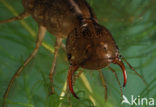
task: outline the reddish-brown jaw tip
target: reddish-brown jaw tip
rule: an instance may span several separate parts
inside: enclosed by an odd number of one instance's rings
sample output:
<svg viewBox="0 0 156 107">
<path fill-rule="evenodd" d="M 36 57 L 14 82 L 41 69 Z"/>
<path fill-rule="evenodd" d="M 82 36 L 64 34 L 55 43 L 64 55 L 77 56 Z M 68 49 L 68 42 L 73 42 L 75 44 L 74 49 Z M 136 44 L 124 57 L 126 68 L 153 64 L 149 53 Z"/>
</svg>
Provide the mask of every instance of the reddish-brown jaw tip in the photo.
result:
<svg viewBox="0 0 156 107">
<path fill-rule="evenodd" d="M 124 79 L 123 87 L 125 87 L 127 82 L 127 76 L 125 67 L 123 62 L 119 59 L 115 59 L 113 63 L 116 64 L 118 64 L 121 68 L 123 73 Z"/>
<path fill-rule="evenodd" d="M 75 93 L 73 89 L 73 83 L 72 85 L 73 81 L 72 83 L 73 78 L 71 77 L 75 74 L 74 73 L 78 68 L 78 66 L 73 66 L 71 65 L 68 72 L 68 78 L 67 76 L 69 88 L 71 92 L 75 98 L 79 99 L 79 98 Z"/>
</svg>

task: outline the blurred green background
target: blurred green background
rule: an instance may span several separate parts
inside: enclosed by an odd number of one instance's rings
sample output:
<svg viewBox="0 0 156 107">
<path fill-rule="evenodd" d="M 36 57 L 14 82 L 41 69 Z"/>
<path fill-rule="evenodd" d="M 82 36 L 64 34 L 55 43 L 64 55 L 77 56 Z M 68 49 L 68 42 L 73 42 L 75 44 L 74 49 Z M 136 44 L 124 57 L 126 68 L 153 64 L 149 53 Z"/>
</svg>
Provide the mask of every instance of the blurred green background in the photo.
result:
<svg viewBox="0 0 156 107">
<path fill-rule="evenodd" d="M 119 86 L 117 82 L 113 73 L 107 68 L 102 69 L 105 79 L 107 83 L 108 91 L 108 101 L 105 103 L 104 98 L 105 92 L 101 80 L 97 71 L 81 70 L 84 71 L 82 75 L 77 80 L 74 86 L 75 91 L 80 98 L 80 100 L 76 99 L 69 93 L 64 96 L 62 100 L 60 98 L 60 94 L 66 92 L 63 91 L 66 81 L 67 73 L 69 65 L 66 59 L 66 54 L 61 48 L 57 60 L 56 69 L 54 78 L 54 82 L 56 94 L 48 97 L 49 75 L 48 77 L 53 57 L 53 49 L 55 41 L 55 37 L 47 32 L 45 37 L 44 42 L 49 48 L 45 48 L 45 45 L 41 47 L 36 57 L 31 62 L 24 70 L 21 75 L 17 78 L 13 87 L 9 95 L 7 102 L 9 107 L 91 107 L 95 105 L 98 107 L 129 107 L 130 105 L 126 104 L 120 105 L 121 95 Z M 88 0 L 88 2 L 94 10 L 100 23 L 109 29 L 113 36 L 120 50 L 120 52 L 143 77 L 148 83 L 146 87 L 141 79 L 126 65 L 127 72 L 128 76 L 128 80 L 127 85 L 123 90 L 124 95 L 130 100 L 132 94 L 135 97 L 141 96 L 139 97 L 153 98 L 156 100 L 156 0 Z M 18 68 L 24 61 L 29 55 L 32 51 L 35 45 L 36 35 L 38 28 L 37 29 L 37 23 L 30 17 L 22 21 L 17 21 L 10 23 L 0 25 L 0 107 L 1 107 L 3 99 L 2 97 L 6 89 L 11 78 Z M 0 20 L 7 19 L 20 13 L 24 10 L 21 1 L 22 0 L 0 0 Z M 111 64 L 111 65 L 115 70 L 120 80 L 121 84 L 123 83 L 123 78 L 122 73 L 119 67 L 115 65 Z"/>
</svg>

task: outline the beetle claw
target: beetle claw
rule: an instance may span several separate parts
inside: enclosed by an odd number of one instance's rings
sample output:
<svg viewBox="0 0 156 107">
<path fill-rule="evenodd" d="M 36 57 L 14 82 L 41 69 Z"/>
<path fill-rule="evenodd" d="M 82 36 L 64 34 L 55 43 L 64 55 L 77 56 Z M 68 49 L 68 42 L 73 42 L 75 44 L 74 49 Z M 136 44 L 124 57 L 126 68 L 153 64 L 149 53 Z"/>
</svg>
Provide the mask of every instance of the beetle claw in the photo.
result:
<svg viewBox="0 0 156 107">
<path fill-rule="evenodd" d="M 79 99 L 79 98 L 75 93 L 73 89 L 73 83 L 72 85 L 73 81 L 72 83 L 73 78 L 71 77 L 75 74 L 74 73 L 78 68 L 78 66 L 73 66 L 71 65 L 68 72 L 68 78 L 67 76 L 69 88 L 71 92 L 75 98 Z"/>
<path fill-rule="evenodd" d="M 113 62 L 114 64 L 118 64 L 122 70 L 124 78 L 123 88 L 124 86 L 125 88 L 127 81 L 127 76 L 125 66 L 124 64 L 120 59 L 116 58 Z"/>
</svg>

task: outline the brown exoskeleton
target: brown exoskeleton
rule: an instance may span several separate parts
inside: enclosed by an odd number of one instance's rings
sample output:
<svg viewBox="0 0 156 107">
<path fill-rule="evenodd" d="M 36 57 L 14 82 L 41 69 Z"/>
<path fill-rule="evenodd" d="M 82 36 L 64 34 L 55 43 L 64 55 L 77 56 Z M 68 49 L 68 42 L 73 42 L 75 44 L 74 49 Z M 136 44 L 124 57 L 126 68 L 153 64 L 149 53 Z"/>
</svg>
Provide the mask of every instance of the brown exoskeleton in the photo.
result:
<svg viewBox="0 0 156 107">
<path fill-rule="evenodd" d="M 87 69 L 94 70 L 98 70 L 103 68 L 109 66 L 109 69 L 114 73 L 115 73 L 116 78 L 118 81 L 119 85 L 121 84 L 120 83 L 115 72 L 109 65 L 112 63 L 119 65 L 123 72 L 124 81 L 123 86 L 124 87 L 126 86 L 127 80 L 127 76 L 125 67 L 122 61 L 122 60 L 126 62 L 132 70 L 136 72 L 136 73 L 144 82 L 146 85 L 146 82 L 134 69 L 126 60 L 123 56 L 120 55 L 119 50 L 110 32 L 103 26 L 98 24 L 96 19 L 95 15 L 92 14 L 92 16 L 88 18 L 89 17 L 86 17 L 82 11 L 84 11 L 80 8 L 75 8 L 75 13 L 79 13 L 77 15 L 79 19 L 80 24 L 81 25 L 72 30 L 68 36 L 66 44 L 67 55 L 70 65 L 71 65 L 69 69 L 68 76 L 68 81 L 69 87 L 73 95 L 77 98 L 78 98 L 73 90 L 72 77 L 73 76 L 75 71 L 80 67 Z M 120 85 L 121 90 L 121 96 L 122 94 L 122 90 L 121 86 Z M 73 2 L 73 6 L 77 4 Z M 107 98 L 107 94 L 105 94 L 105 98 Z M 106 85 L 105 88 L 107 88 Z"/>
<path fill-rule="evenodd" d="M 22 13 L 18 16 L 11 18 L 7 20 L 0 21 L 0 24 L 4 23 L 13 22 L 11 21 L 21 20 L 28 17 L 28 16 L 32 16 L 36 21 L 38 24 L 39 29 L 37 37 L 36 46 L 32 53 L 31 54 L 24 62 L 19 68 L 12 78 L 4 95 L 5 100 L 8 96 L 9 92 L 15 80 L 19 75 L 27 64 L 35 57 L 41 44 L 46 32 L 47 31 L 56 36 L 56 41 L 55 48 L 54 57 L 52 65 L 49 76 L 51 84 L 51 94 L 54 93 L 53 80 L 53 75 L 54 71 L 59 48 L 62 44 L 62 39 L 67 37 L 68 35 L 67 44 L 67 54 L 69 61 L 71 65 L 69 69 L 68 78 L 69 87 L 73 95 L 78 98 L 74 92 L 72 86 L 72 79 L 73 73 L 79 68 L 77 67 L 82 67 L 88 69 L 99 69 L 103 68 L 107 66 L 111 63 L 113 63 L 117 64 L 122 68 L 124 76 L 124 87 L 127 79 L 124 65 L 119 57 L 119 54 L 118 49 L 111 35 L 107 29 L 97 23 L 97 20 L 95 15 L 92 11 L 91 7 L 89 6 L 85 0 L 24 0 L 22 1 L 24 8 L 24 12 Z M 6 103 L 4 103 L 4 107 L 6 106 Z"/>
<path fill-rule="evenodd" d="M 47 31 L 56 36 L 56 40 L 55 47 L 54 57 L 52 65 L 49 76 L 51 84 L 51 94 L 54 93 L 53 80 L 53 75 L 55 67 L 56 62 L 56 58 L 58 54 L 58 49 L 59 51 L 60 46 L 62 46 L 62 39 L 67 37 L 70 32 L 75 28 L 79 26 L 80 26 L 80 22 L 78 16 L 82 12 L 86 18 L 92 17 L 93 14 L 90 8 L 85 0 L 40 0 L 22 0 L 22 1 L 24 8 L 24 12 L 15 17 L 13 17 L 9 19 L 0 21 L 0 24 L 2 24 L 15 21 L 17 20 L 21 20 L 30 16 L 32 16 L 38 24 L 38 33 L 37 37 L 36 46 L 32 53 L 31 54 L 18 69 L 16 73 L 13 76 L 3 97 L 5 101 L 8 96 L 9 92 L 15 80 L 20 74 L 23 70 L 26 65 L 35 57 L 41 44 L 46 32 Z M 74 10 L 77 9 L 77 11 L 79 7 L 80 8 L 83 10 L 81 11 L 79 10 L 80 13 L 78 13 Z M 4 107 L 6 106 L 6 103 L 4 101 Z M 77 5 L 73 4 L 74 1 Z"/>
</svg>

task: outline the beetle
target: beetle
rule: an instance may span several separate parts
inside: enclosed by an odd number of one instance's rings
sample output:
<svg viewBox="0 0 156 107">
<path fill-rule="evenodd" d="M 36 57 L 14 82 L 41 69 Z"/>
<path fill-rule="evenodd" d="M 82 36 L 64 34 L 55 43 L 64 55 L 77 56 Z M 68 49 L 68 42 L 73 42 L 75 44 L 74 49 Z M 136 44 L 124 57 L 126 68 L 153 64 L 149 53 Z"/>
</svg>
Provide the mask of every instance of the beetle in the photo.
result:
<svg viewBox="0 0 156 107">
<path fill-rule="evenodd" d="M 126 86 L 127 79 L 125 67 L 120 57 L 119 51 L 115 42 L 110 32 L 103 26 L 98 24 L 96 16 L 89 5 L 85 0 L 22 0 L 24 8 L 24 12 L 15 17 L 5 20 L 0 21 L 0 24 L 11 22 L 18 20 L 21 20 L 30 16 L 32 16 L 38 24 L 39 28 L 37 38 L 36 44 L 35 48 L 29 57 L 25 59 L 24 64 L 21 65 L 13 76 L 4 95 L 5 100 L 8 96 L 9 92 L 15 80 L 23 70 L 26 65 L 35 57 L 41 44 L 46 32 L 47 31 L 56 36 L 56 40 L 55 47 L 54 57 L 51 69 L 49 74 L 49 78 L 51 83 L 51 94 L 55 93 L 54 92 L 53 81 L 53 76 L 57 57 L 59 48 L 62 44 L 62 39 L 67 38 L 66 47 L 67 55 L 70 65 L 67 79 L 68 79 L 69 88 L 74 96 L 78 98 L 73 90 L 72 77 L 75 71 L 80 67 L 87 69 L 100 69 L 110 65 L 110 63 L 118 64 L 122 69 L 124 77 L 124 82 L 123 86 Z M 130 64 L 124 59 L 129 66 L 134 70 Z M 4 107 L 7 105 L 4 102 Z"/>
<path fill-rule="evenodd" d="M 1 19 L 0 24 L 3 24 L 15 21 L 24 19 L 30 16 L 32 16 L 38 24 L 38 30 L 36 43 L 35 47 L 33 51 L 29 56 L 29 57 L 25 59 L 24 63 L 19 67 L 11 79 L 7 88 L 5 92 L 3 97 L 5 101 L 7 99 L 9 92 L 16 78 L 20 75 L 23 70 L 30 62 L 36 55 L 41 45 L 47 31 L 49 32 L 56 37 L 55 49 L 54 53 L 54 57 L 53 61 L 49 75 L 49 77 L 51 85 L 51 89 L 50 94 L 54 94 L 53 77 L 54 71 L 59 48 L 63 45 L 62 42 L 63 39 L 67 37 L 72 30 L 80 25 L 80 21 L 78 15 L 79 14 L 83 13 L 85 17 L 87 17 L 88 18 L 93 16 L 92 10 L 91 9 L 87 2 L 84 0 L 74 0 L 76 1 L 70 0 L 22 0 L 23 8 L 24 6 L 24 11 L 17 16 L 9 18 L 10 19 L 2 20 Z M 4 101 L 4 107 L 6 106 L 6 103 Z M 84 10 L 82 10 L 78 9 L 80 8 Z M 75 10 L 76 8 L 76 12 Z"/>
<path fill-rule="evenodd" d="M 80 7 L 79 9 L 75 8 L 74 10 L 77 15 L 78 19 L 79 17 L 80 26 L 77 27 L 70 32 L 67 38 L 66 45 L 67 55 L 70 65 L 70 67 L 68 73 L 68 80 L 69 88 L 74 96 L 78 99 L 80 98 L 75 94 L 75 93 L 73 89 L 72 78 L 74 74 L 80 66 L 81 67 L 87 69 L 94 70 L 98 70 L 109 66 L 111 63 L 119 65 L 122 70 L 124 80 L 123 87 L 125 87 L 127 82 L 127 76 L 125 66 L 123 62 L 124 61 L 128 64 L 131 69 L 142 79 L 145 84 L 147 84 L 145 80 L 141 77 L 142 76 L 135 71 L 135 70 L 128 62 L 119 52 L 118 46 L 116 44 L 111 34 L 108 29 L 98 23 L 95 15 L 93 15 L 90 17 L 89 18 L 84 15 Z M 73 6 L 74 4 L 77 8 L 78 7 L 76 3 L 73 0 Z M 114 72 L 112 68 L 110 66 L 110 70 L 111 70 Z"/>
</svg>

